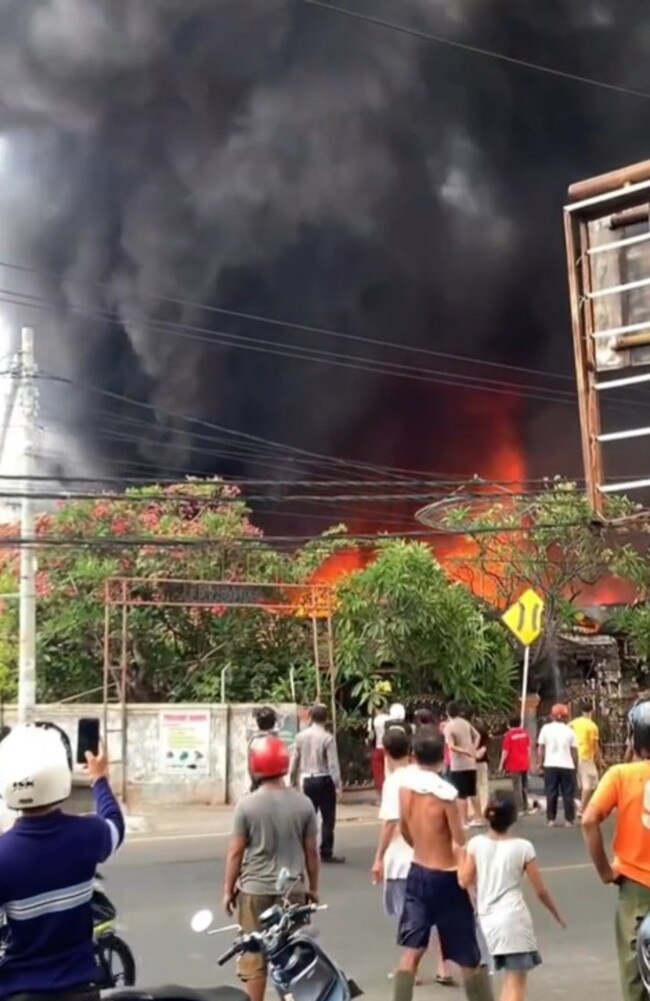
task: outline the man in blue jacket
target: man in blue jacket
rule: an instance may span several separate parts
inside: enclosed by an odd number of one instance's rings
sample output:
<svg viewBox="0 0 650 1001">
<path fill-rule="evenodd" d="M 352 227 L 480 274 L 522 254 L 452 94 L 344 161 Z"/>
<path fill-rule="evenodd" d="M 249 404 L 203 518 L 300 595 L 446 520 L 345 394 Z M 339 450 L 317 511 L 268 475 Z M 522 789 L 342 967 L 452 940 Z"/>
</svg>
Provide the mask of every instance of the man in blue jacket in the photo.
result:
<svg viewBox="0 0 650 1001">
<path fill-rule="evenodd" d="M 114 853 L 124 839 L 124 818 L 108 782 L 108 760 L 102 748 L 97 756 L 87 754 L 87 768 L 95 797 L 96 816 L 69 816 L 60 809 L 71 793 L 72 777 L 67 750 L 56 730 L 29 725 L 16 727 L 0 744 L 0 794 L 8 807 L 20 813 L 12 829 L 0 838 L 0 910 L 6 914 L 8 945 L 0 966 L 0 1000 L 20 996 L 20 1001 L 29 1001 L 31 996 L 48 994 L 48 1001 L 67 1001 L 72 996 L 78 1001 L 93 1001 L 100 996 L 94 984 L 96 973 L 91 905 L 96 867 Z"/>
</svg>

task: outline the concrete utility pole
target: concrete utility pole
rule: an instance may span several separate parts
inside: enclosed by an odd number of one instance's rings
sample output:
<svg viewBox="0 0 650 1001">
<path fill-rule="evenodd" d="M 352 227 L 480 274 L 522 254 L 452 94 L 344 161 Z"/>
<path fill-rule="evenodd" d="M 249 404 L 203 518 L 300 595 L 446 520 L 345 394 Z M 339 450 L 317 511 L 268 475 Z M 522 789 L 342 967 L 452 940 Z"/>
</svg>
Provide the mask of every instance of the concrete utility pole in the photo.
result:
<svg viewBox="0 0 650 1001">
<path fill-rule="evenodd" d="M 36 701 L 36 586 L 37 556 L 36 547 L 30 543 L 35 535 L 36 522 L 33 493 L 35 470 L 36 424 L 38 408 L 38 395 L 34 349 L 34 330 L 23 326 L 21 333 L 21 348 L 18 375 L 18 396 L 22 413 L 22 454 L 23 476 L 21 506 L 21 534 L 19 606 L 20 626 L 19 651 L 18 719 L 22 723 L 29 721 L 34 713 Z"/>
</svg>

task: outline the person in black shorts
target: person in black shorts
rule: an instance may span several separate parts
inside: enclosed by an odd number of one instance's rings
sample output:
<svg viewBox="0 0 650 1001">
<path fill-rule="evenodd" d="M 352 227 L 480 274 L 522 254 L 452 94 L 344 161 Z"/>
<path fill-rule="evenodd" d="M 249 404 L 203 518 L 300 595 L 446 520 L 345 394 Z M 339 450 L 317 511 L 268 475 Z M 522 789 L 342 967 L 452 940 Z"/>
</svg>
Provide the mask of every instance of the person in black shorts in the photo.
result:
<svg viewBox="0 0 650 1001">
<path fill-rule="evenodd" d="M 457 851 L 464 849 L 465 839 L 456 789 L 439 774 L 444 762 L 444 739 L 433 728 L 422 727 L 415 735 L 412 748 L 417 768 L 405 771 L 400 792 L 400 827 L 403 838 L 413 847 L 414 857 L 407 879 L 404 904 L 398 930 L 398 944 L 404 949 L 394 981 L 393 1001 L 412 1001 L 416 973 L 421 959 L 428 946 L 432 930 L 437 930 L 443 958 L 458 965 L 461 969 L 466 995 L 469 1001 L 494 1001 L 488 971 L 482 966 L 474 912 L 468 893 L 458 885 Z"/>
<path fill-rule="evenodd" d="M 447 708 L 448 719 L 445 728 L 445 738 L 450 760 L 450 771 L 448 777 L 457 790 L 460 803 L 460 812 L 463 823 L 467 824 L 469 818 L 468 803 L 472 804 L 474 816 L 478 818 L 478 810 L 476 801 L 477 787 L 477 759 L 480 736 L 478 732 L 462 714 L 462 708 L 457 702 L 450 702 Z M 471 826 L 477 826 L 482 822 L 476 819 Z"/>
</svg>

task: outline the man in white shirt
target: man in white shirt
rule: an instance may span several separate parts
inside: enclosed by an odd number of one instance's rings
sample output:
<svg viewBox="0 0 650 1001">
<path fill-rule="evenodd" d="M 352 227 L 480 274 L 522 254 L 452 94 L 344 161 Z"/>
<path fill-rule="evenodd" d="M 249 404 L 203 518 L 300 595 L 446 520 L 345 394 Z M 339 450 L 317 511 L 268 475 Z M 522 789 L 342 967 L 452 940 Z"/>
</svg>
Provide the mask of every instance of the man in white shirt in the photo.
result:
<svg viewBox="0 0 650 1001">
<path fill-rule="evenodd" d="M 578 747 L 575 733 L 568 724 L 570 717 L 567 705 L 555 704 L 551 712 L 551 721 L 543 726 L 538 737 L 538 762 L 545 779 L 545 789 L 547 801 L 547 819 L 549 827 L 555 826 L 557 814 L 558 798 L 562 796 L 566 826 L 573 826 L 575 817 L 576 773 L 578 765 Z"/>
<path fill-rule="evenodd" d="M 384 734 L 384 747 L 388 768 L 388 773 L 383 786 L 379 819 L 382 823 L 377 851 L 372 868 L 373 883 L 384 882 L 384 906 L 388 916 L 399 922 L 404 906 L 407 876 L 413 859 L 413 850 L 404 839 L 400 832 L 400 790 L 403 786 L 408 767 L 411 763 L 411 743 L 409 734 L 401 727 L 389 727 Z M 448 966 L 442 958 L 438 941 L 434 931 L 431 942 L 431 947 L 437 962 L 436 983 L 443 985 L 452 985 L 453 981 L 450 975 Z"/>
</svg>

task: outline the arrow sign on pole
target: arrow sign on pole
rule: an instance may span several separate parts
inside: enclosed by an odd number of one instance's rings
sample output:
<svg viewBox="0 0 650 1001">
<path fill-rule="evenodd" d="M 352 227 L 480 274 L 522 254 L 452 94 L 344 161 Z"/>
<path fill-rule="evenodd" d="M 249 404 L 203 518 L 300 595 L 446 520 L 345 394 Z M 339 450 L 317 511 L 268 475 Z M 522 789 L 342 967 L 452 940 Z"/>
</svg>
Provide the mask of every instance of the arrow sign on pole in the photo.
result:
<svg viewBox="0 0 650 1001">
<path fill-rule="evenodd" d="M 524 663 L 522 683 L 521 710 L 521 726 L 524 726 L 530 664 L 530 647 L 539 637 L 543 630 L 543 615 L 545 607 L 544 601 L 533 589 L 529 589 L 502 615 L 502 620 L 524 647 Z"/>
<path fill-rule="evenodd" d="M 503 614 L 502 619 L 504 623 L 525 648 L 531 645 L 539 638 L 543 630 L 543 615 L 545 607 L 544 601 L 533 589 L 529 589 Z"/>
</svg>

